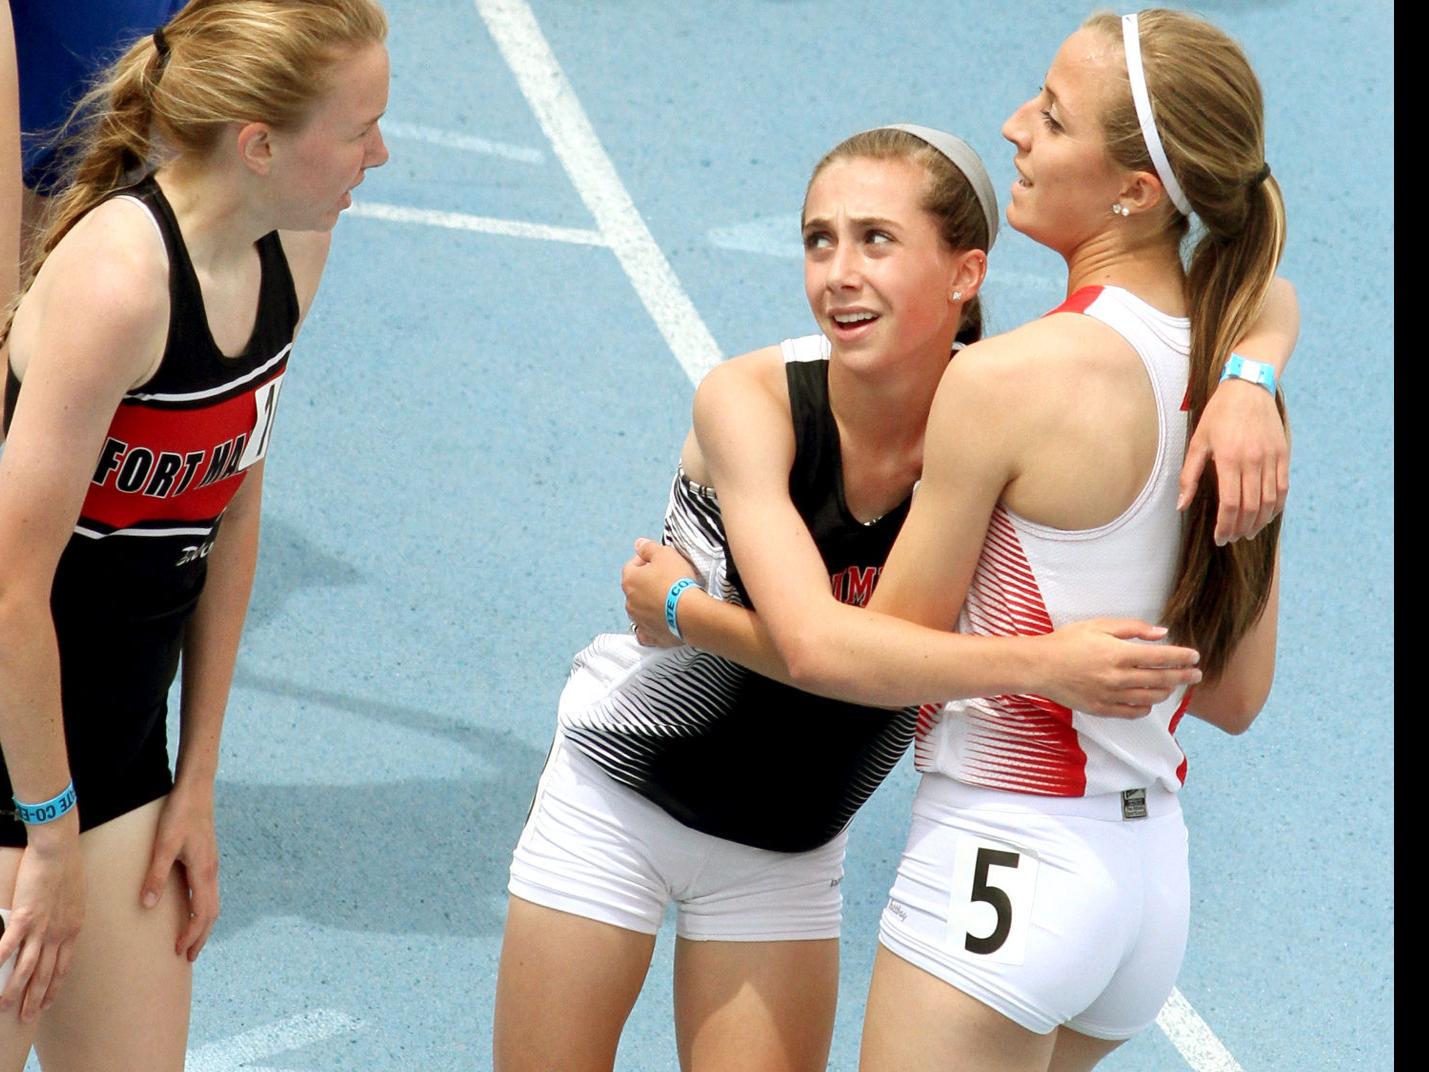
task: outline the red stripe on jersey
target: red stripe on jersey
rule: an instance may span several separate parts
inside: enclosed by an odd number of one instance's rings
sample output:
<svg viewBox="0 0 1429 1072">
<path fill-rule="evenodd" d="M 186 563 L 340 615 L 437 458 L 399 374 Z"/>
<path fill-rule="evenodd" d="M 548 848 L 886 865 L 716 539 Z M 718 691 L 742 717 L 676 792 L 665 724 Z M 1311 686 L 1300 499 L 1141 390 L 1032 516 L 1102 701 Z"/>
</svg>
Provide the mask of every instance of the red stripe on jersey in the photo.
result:
<svg viewBox="0 0 1429 1072">
<path fill-rule="evenodd" d="M 1188 382 L 1187 388 L 1180 407 L 1180 412 L 1189 412 L 1191 407 L 1191 388 Z"/>
<path fill-rule="evenodd" d="M 968 703 L 965 713 L 972 729 L 969 738 L 973 745 L 967 756 L 967 775 L 971 781 L 1003 789 L 1048 795 L 1080 796 L 1085 793 L 1087 756 L 1072 725 L 1073 711 L 1044 697 L 1029 695 L 1001 695 Z M 993 513 L 965 606 L 971 631 L 986 635 L 1040 635 L 1052 632 L 1053 625 L 1035 577 L 1007 512 L 1001 505 Z"/>
<path fill-rule="evenodd" d="M 1052 623 L 1033 573 L 1005 509 L 999 506 L 992 515 L 974 577 L 969 589 L 968 612 L 977 624 L 977 631 L 997 635 L 1041 635 L 1052 631 Z"/>
<path fill-rule="evenodd" d="M 1063 312 L 1083 314 L 1102 292 L 1103 288 L 1098 285 L 1089 285 L 1081 288 L 1070 296 L 1061 304 L 1043 315 L 1047 316 Z"/>
<path fill-rule="evenodd" d="M 1193 694 L 1194 686 L 1190 686 L 1186 690 L 1180 703 L 1169 720 L 1168 727 L 1168 732 L 1174 736 L 1177 729 L 1179 722 L 1187 711 Z"/>
<path fill-rule="evenodd" d="M 976 731 L 970 735 L 966 771 L 970 781 L 1006 790 L 1060 796 L 1082 796 L 1086 789 L 1086 755 L 1071 724 L 1072 711 L 1043 698 L 1030 696 L 998 696 L 981 702 L 981 710 L 968 713 Z"/>
<path fill-rule="evenodd" d="M 934 703 L 929 703 L 919 706 L 915 730 L 915 764 L 921 769 L 926 765 L 929 758 L 927 748 L 927 741 L 931 732 L 940 719 L 941 705 Z"/>
<path fill-rule="evenodd" d="M 1173 714 L 1168 724 L 1168 733 L 1174 737 L 1179 723 L 1189 707 L 1191 700 L 1194 686 L 1189 686 L 1186 691 L 1181 702 Z M 1188 758 L 1182 750 L 1183 758 L 1176 771 L 1179 782 L 1184 785 L 1188 768 Z"/>
<path fill-rule="evenodd" d="M 174 409 L 126 399 L 117 409 L 81 511 L 81 520 L 118 530 L 146 521 L 210 522 L 222 514 L 241 484 L 243 475 L 238 463 L 259 425 L 255 392 L 283 373 L 282 365 L 260 383 L 228 399 L 197 407 Z"/>
</svg>

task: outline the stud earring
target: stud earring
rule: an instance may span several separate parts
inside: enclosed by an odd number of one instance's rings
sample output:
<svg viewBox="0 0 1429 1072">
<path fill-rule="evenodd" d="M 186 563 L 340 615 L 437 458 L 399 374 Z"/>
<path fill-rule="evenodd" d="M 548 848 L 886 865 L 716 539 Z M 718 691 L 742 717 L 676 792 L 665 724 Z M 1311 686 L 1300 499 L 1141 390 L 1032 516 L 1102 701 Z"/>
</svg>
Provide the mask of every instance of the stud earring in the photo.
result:
<svg viewBox="0 0 1429 1072">
<path fill-rule="evenodd" d="M 952 295 L 952 301 L 958 301 L 962 299 L 961 291 L 955 290 Z"/>
<path fill-rule="evenodd" d="M 1129 209 L 1119 202 L 1112 204 L 1112 209 L 1113 213 L 1124 217 L 1129 215 Z"/>
</svg>

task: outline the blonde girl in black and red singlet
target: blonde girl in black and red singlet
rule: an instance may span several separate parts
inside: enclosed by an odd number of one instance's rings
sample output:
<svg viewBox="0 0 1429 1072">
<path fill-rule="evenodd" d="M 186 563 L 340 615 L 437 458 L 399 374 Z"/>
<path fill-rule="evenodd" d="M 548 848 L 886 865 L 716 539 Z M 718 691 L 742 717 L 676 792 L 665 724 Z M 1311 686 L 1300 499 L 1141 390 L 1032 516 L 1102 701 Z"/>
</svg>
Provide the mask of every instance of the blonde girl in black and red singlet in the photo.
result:
<svg viewBox="0 0 1429 1072">
<path fill-rule="evenodd" d="M 377 123 L 387 104 L 386 17 L 372 0 L 191 0 L 166 26 L 129 47 L 82 108 L 84 139 L 66 182 L 55 195 L 21 297 L 7 324 L 6 443 L 0 465 L 0 737 L 5 763 L 0 775 L 0 904 L 8 915 L 0 956 L 14 967 L 0 994 L 0 1068 L 19 1072 L 33 1041 L 46 1070 L 179 1070 L 184 1065 L 192 968 L 219 912 L 213 794 L 219 734 L 256 560 L 263 467 L 293 340 L 318 286 L 333 227 L 366 169 L 387 159 Z M 169 771 L 165 733 L 166 694 L 183 659 L 177 770 Z"/>
</svg>

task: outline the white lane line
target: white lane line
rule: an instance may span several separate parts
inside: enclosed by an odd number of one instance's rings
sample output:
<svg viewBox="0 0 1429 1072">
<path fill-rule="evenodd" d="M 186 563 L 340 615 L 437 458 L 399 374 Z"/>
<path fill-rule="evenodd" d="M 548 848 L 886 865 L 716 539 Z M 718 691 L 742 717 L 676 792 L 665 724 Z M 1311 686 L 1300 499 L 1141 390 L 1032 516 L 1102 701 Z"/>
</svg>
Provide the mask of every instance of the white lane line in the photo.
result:
<svg viewBox="0 0 1429 1072">
<path fill-rule="evenodd" d="M 538 164 L 544 163 L 546 157 L 540 150 L 513 144 L 493 141 L 452 131 L 384 119 L 381 123 L 381 129 L 384 136 L 421 141 L 450 148 L 496 156 L 527 163 Z"/>
<path fill-rule="evenodd" d="M 207 1044 L 189 1053 L 186 1065 L 187 1072 L 278 1072 L 279 1070 L 258 1068 L 253 1062 L 361 1028 L 362 1021 L 335 1010 L 321 1009 L 294 1016 L 278 1022 L 244 1032 L 230 1038 Z"/>
<path fill-rule="evenodd" d="M 721 360 L 721 351 L 659 248 L 620 179 L 525 0 L 473 0 L 556 153 L 664 338 L 691 380 L 697 382 Z"/>
<path fill-rule="evenodd" d="M 609 245 L 605 237 L 597 231 L 563 227 L 401 206 L 378 202 L 355 201 L 346 213 L 358 216 L 395 222 L 415 223 L 452 229 L 604 247 Z"/>
<path fill-rule="evenodd" d="M 1242 1068 L 1178 989 L 1174 989 L 1157 1017 L 1157 1024 L 1195 1072 L 1243 1072 Z"/>
</svg>

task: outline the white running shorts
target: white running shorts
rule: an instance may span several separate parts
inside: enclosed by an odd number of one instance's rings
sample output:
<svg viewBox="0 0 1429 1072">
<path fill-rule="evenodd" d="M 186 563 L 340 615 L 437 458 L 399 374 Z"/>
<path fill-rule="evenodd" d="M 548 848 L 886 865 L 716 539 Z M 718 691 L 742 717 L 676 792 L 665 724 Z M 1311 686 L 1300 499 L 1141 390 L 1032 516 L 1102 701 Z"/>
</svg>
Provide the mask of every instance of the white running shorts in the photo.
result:
<svg viewBox="0 0 1429 1072">
<path fill-rule="evenodd" d="M 1176 793 L 1147 789 L 1142 804 L 1115 794 L 1085 798 L 1044 797 L 969 786 L 942 775 L 927 774 L 916 793 L 909 837 L 880 927 L 880 940 L 889 950 L 1038 1034 L 1063 1026 L 1103 1040 L 1125 1040 L 1152 1024 L 1174 985 L 1185 950 L 1189 910 L 1187 835 Z"/>
<path fill-rule="evenodd" d="M 531 813 L 514 852 L 508 891 L 529 902 L 644 933 L 657 933 L 667 904 L 677 904 L 677 935 L 690 940 L 773 941 L 838 938 L 846 830 L 825 845 L 804 853 L 784 853 L 756 848 L 706 834 L 683 825 L 649 800 L 614 780 L 558 733 L 538 786 Z"/>
</svg>

